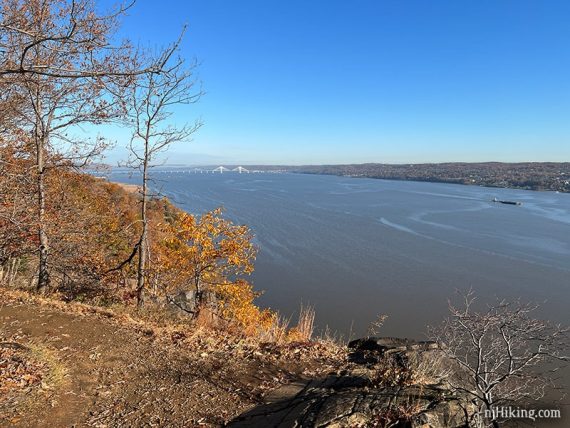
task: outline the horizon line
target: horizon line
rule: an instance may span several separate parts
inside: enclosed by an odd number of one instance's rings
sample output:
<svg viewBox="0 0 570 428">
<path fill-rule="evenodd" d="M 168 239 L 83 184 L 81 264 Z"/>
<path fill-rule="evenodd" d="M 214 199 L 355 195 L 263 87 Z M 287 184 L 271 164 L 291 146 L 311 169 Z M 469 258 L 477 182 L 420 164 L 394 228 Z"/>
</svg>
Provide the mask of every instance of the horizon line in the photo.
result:
<svg viewBox="0 0 570 428">
<path fill-rule="evenodd" d="M 289 167 L 293 166 L 297 167 L 306 166 L 331 166 L 354 165 L 424 165 L 447 164 L 563 164 L 570 163 L 570 160 L 564 161 L 497 161 L 489 160 L 487 161 L 443 161 L 439 162 L 435 161 L 421 162 L 379 162 L 375 161 L 369 162 L 356 162 L 322 163 L 274 163 L 252 162 L 230 162 L 208 163 L 168 163 L 154 166 L 154 168 L 167 167 L 205 167 L 226 165 L 233 166 L 274 166 Z M 130 168 L 110 164 L 105 162 L 95 162 L 96 165 L 104 165 L 119 169 L 128 169 Z"/>
</svg>

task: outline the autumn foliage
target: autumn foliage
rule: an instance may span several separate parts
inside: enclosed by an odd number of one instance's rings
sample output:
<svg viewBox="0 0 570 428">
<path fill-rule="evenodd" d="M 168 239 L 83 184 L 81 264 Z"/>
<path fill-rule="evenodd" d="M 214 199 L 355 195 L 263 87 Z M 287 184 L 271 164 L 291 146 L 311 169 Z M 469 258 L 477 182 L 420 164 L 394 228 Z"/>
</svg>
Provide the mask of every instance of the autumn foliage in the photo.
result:
<svg viewBox="0 0 570 428">
<path fill-rule="evenodd" d="M 173 296 L 183 294 L 194 300 L 185 310 L 195 322 L 201 313 L 208 312 L 221 325 L 249 334 L 285 329 L 274 312 L 259 309 L 253 302 L 258 295 L 246 278 L 253 272 L 256 253 L 249 227 L 234 224 L 224 217 L 220 209 L 198 215 L 182 212 L 167 200 L 155 197 L 149 189 L 149 170 L 154 156 L 175 142 L 182 142 L 200 127 L 200 123 L 175 127 L 169 120 L 174 105 L 191 104 L 200 98 L 202 91 L 194 86 L 193 64 L 187 66 L 177 53 L 182 38 L 154 54 L 135 50 L 127 40 L 119 43 L 114 39 L 122 17 L 134 3 L 128 2 L 102 15 L 93 0 L 0 1 L 0 284 L 8 267 L 11 286 L 17 276 L 17 284 L 39 293 L 55 294 L 66 300 L 79 300 L 108 304 L 116 303 L 165 306 L 173 303 Z M 134 166 L 142 172 L 141 190 L 135 193 L 86 173 L 84 168 L 108 147 L 102 136 L 84 133 L 83 125 L 94 126 L 111 122 L 128 126 L 132 132 L 130 150 L 135 159 Z"/>
<path fill-rule="evenodd" d="M 232 224 L 229 220 L 222 218 L 220 208 L 197 217 L 186 213 L 176 213 L 159 226 L 164 237 L 157 243 L 156 248 L 162 257 L 161 268 L 167 272 L 176 274 L 176 278 L 170 278 L 170 286 L 178 286 L 182 284 L 191 284 L 199 294 L 205 287 L 219 286 L 230 282 L 232 277 L 253 272 L 253 262 L 257 251 L 251 242 L 252 236 L 247 226 L 240 226 Z"/>
<path fill-rule="evenodd" d="M 46 207 L 46 222 L 51 239 L 50 258 L 53 292 L 68 300 L 80 299 L 98 302 L 134 304 L 134 289 L 136 278 L 136 256 L 126 263 L 136 244 L 141 228 L 139 212 L 140 194 L 125 190 L 122 186 L 66 167 L 50 170 L 46 177 L 50 203 Z M 247 226 L 235 224 L 223 217 L 222 209 L 218 209 L 196 216 L 182 211 L 163 198 L 154 198 L 149 201 L 149 232 L 150 254 L 145 293 L 146 301 L 160 301 L 181 291 L 193 291 L 198 309 L 207 303 L 203 296 L 210 295 L 209 304 L 215 303 L 214 311 L 224 325 L 236 325 L 239 331 L 252 335 L 269 328 L 277 317 L 272 311 L 259 309 L 254 302 L 259 294 L 245 278 L 254 271 L 254 262 L 257 250 L 252 241 L 253 235 Z M 36 238 L 33 211 L 34 188 L 33 183 L 34 171 L 24 149 L 18 151 L 11 145 L 1 145 L 0 150 L 0 182 L 1 196 L 0 213 L 1 265 L 17 258 L 23 262 L 19 281 L 26 286 L 33 280 Z"/>
</svg>

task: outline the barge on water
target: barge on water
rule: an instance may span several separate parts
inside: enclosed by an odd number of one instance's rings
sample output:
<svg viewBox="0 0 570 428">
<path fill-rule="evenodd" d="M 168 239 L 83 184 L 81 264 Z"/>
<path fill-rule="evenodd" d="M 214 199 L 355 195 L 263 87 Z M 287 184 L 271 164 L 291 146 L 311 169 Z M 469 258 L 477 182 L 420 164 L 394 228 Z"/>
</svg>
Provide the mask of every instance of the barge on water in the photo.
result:
<svg viewBox="0 0 570 428">
<path fill-rule="evenodd" d="M 505 204 L 510 205 L 514 205 L 521 206 L 522 204 L 522 202 L 515 201 L 501 200 L 500 200 L 495 197 L 492 201 L 493 202 Z"/>
</svg>

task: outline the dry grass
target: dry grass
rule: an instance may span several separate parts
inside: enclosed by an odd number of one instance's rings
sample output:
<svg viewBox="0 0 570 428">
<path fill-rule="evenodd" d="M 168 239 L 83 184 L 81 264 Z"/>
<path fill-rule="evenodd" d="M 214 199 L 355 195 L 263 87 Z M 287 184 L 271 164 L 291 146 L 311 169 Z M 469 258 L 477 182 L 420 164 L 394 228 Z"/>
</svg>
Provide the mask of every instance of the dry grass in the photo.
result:
<svg viewBox="0 0 570 428">
<path fill-rule="evenodd" d="M 442 383 L 450 376 L 453 371 L 438 350 L 410 352 L 403 355 L 397 354 L 388 354 L 383 357 L 376 366 L 376 374 L 372 382 L 377 385 L 397 386 L 424 385 L 434 385 Z"/>
<path fill-rule="evenodd" d="M 262 328 L 260 328 L 256 337 L 260 342 L 270 342 L 278 344 L 285 344 L 295 342 L 309 342 L 313 339 L 315 314 L 314 307 L 301 305 L 298 320 L 295 326 L 289 327 L 292 319 L 284 317 L 277 312 L 273 317 L 272 322 Z"/>
<path fill-rule="evenodd" d="M 287 342 L 289 329 L 290 319 L 284 317 L 279 314 L 275 314 L 272 322 L 269 326 L 264 328 L 259 331 L 257 338 L 262 342 L 269 342 L 279 344 L 283 344 Z"/>
<path fill-rule="evenodd" d="M 298 332 L 305 341 L 310 341 L 313 335 L 314 329 L 315 311 L 313 307 L 309 306 L 304 306 L 302 305 L 300 310 L 298 322 L 296 327 Z"/>
<path fill-rule="evenodd" d="M 408 358 L 408 363 L 411 373 L 411 380 L 414 384 L 421 385 L 432 385 L 441 383 L 450 377 L 453 372 L 452 368 L 446 361 L 442 353 L 437 350 L 431 350 L 429 351 L 413 353 Z"/>
<path fill-rule="evenodd" d="M 381 314 L 377 316 L 376 320 L 372 322 L 369 326 L 368 331 L 368 335 L 370 336 L 374 336 L 378 335 L 388 316 L 389 315 Z"/>
<path fill-rule="evenodd" d="M 62 365 L 55 352 L 40 344 L 32 343 L 28 344 L 33 359 L 45 363 L 47 370 L 43 377 L 41 387 L 45 390 L 55 390 L 62 386 L 67 380 L 68 370 Z"/>
<path fill-rule="evenodd" d="M 340 332 L 331 330 L 327 325 L 323 331 L 314 339 L 319 343 L 328 344 L 334 347 L 339 347 L 346 348 L 348 341 L 346 337 Z"/>
<path fill-rule="evenodd" d="M 413 374 L 412 371 L 405 361 L 402 360 L 393 354 L 389 354 L 382 357 L 382 359 L 375 365 L 375 375 L 372 381 L 373 385 L 380 386 L 405 386 L 413 384 L 412 379 Z"/>
</svg>

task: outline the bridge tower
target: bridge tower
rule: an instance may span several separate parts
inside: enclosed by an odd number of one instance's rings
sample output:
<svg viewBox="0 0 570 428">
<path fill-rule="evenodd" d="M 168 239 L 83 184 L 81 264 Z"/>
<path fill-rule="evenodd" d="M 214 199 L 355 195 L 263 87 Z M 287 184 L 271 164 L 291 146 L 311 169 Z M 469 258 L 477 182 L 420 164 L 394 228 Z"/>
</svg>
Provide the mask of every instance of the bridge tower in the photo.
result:
<svg viewBox="0 0 570 428">
<path fill-rule="evenodd" d="M 212 170 L 213 173 L 218 172 L 223 173 L 225 171 L 230 171 L 229 169 L 223 166 L 220 166 Z"/>
</svg>

